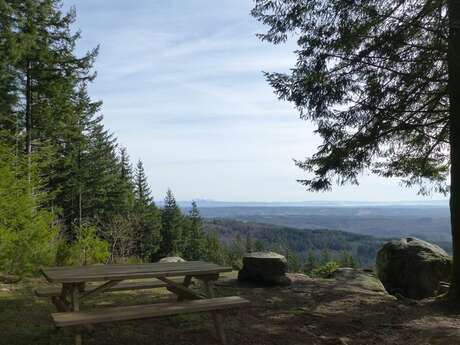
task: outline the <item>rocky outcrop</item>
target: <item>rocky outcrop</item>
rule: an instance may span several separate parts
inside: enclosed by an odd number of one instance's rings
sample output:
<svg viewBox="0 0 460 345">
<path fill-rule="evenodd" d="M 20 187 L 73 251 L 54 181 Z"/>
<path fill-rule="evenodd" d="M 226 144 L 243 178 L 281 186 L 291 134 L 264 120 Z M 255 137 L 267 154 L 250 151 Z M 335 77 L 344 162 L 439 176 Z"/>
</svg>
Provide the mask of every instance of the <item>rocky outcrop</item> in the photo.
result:
<svg viewBox="0 0 460 345">
<path fill-rule="evenodd" d="M 170 263 L 183 262 L 187 261 L 182 258 L 178 256 L 173 256 L 175 257 L 165 257 L 159 260 L 160 263 Z"/>
<path fill-rule="evenodd" d="M 243 268 L 238 272 L 238 281 L 247 281 L 261 284 L 272 285 L 289 285 L 292 281 L 286 276 L 287 268 L 287 261 L 285 257 L 279 254 L 272 252 L 255 252 L 244 255 L 243 259 Z"/>
<path fill-rule="evenodd" d="M 451 270 L 451 259 L 445 251 L 438 246 L 416 238 L 403 238 L 403 239 L 391 241 L 385 244 L 378 252 L 376 263 L 378 276 L 389 293 L 394 294 L 399 294 L 405 297 L 416 299 L 420 299 L 437 295 L 442 281 L 448 281 Z"/>
<path fill-rule="evenodd" d="M 333 274 L 333 278 L 351 289 L 359 289 L 365 291 L 381 294 L 387 294 L 387 292 L 381 281 L 376 277 L 372 270 L 365 269 L 349 268 L 338 268 Z"/>
</svg>

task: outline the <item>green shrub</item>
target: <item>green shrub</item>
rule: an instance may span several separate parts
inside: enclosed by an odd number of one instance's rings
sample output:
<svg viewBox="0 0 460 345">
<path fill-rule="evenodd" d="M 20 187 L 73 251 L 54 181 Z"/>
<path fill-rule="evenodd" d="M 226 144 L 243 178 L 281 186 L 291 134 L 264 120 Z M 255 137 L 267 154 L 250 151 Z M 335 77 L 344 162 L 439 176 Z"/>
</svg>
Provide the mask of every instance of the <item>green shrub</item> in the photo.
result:
<svg viewBox="0 0 460 345">
<path fill-rule="evenodd" d="M 58 228 L 53 224 L 54 215 L 50 212 L 39 207 L 45 195 L 38 187 L 39 182 L 36 176 L 34 164 L 29 167 L 24 159 L 16 156 L 13 151 L 0 144 L 0 271 L 22 275 L 28 273 L 36 273 L 40 265 L 49 265 L 53 264 L 57 246 Z"/>
<path fill-rule="evenodd" d="M 311 272 L 312 276 L 322 278 L 332 278 L 334 273 L 340 266 L 337 262 L 333 261 L 329 261 L 323 265 L 316 268 Z"/>
<path fill-rule="evenodd" d="M 109 243 L 98 236 L 94 226 L 85 226 L 77 227 L 76 232 L 77 234 L 75 242 L 67 249 L 63 248 L 62 251 L 68 250 L 68 257 L 64 259 L 65 264 L 72 265 L 86 265 L 100 263 L 107 263 L 110 256 Z"/>
</svg>

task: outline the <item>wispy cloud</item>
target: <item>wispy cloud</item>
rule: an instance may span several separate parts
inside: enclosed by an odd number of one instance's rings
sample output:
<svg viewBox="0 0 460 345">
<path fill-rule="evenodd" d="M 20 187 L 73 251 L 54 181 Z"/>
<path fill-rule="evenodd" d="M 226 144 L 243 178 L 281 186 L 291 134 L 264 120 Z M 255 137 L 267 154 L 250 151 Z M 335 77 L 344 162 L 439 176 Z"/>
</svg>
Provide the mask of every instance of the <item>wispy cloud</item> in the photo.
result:
<svg viewBox="0 0 460 345">
<path fill-rule="evenodd" d="M 226 200 L 291 200 L 320 199 L 375 200 L 376 193 L 382 199 L 415 199 L 415 193 L 402 191 L 397 184 L 372 177 L 364 178 L 364 188 L 346 187 L 324 195 L 307 193 L 295 180 L 305 176 L 292 162 L 292 158 L 300 159 L 314 152 L 320 141 L 312 133 L 314 127 L 298 119 L 298 115 L 292 105 L 279 101 L 263 78 L 262 71 L 287 71 L 295 62 L 294 45 L 272 46 L 257 39 L 254 34 L 263 30 L 249 14 L 252 2 L 245 0 L 138 0 L 134 2 L 122 0 L 65 0 L 65 6 L 77 5 L 77 26 L 82 29 L 83 38 L 77 49 L 85 51 L 100 43 L 101 49 L 96 65 L 99 77 L 89 90 L 93 97 L 104 101 L 103 110 L 106 124 L 128 148 L 133 159 L 143 158 L 155 195 L 160 197 L 168 187 L 172 187 L 180 199 L 207 198 Z"/>
</svg>

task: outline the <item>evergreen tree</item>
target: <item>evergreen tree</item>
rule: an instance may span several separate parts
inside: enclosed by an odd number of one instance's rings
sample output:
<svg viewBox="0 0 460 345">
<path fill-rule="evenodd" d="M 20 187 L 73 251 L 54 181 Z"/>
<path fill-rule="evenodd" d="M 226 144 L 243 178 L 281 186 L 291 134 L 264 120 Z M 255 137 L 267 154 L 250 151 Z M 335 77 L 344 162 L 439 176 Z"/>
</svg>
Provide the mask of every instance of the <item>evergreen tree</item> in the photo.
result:
<svg viewBox="0 0 460 345">
<path fill-rule="evenodd" d="M 147 208 L 144 213 L 142 219 L 143 228 L 142 233 L 142 240 L 141 251 L 140 255 L 144 260 L 151 261 L 155 261 L 161 258 L 161 239 L 162 219 L 161 212 L 154 204 L 150 204 Z"/>
<path fill-rule="evenodd" d="M 23 1 L 9 0 L 0 0 L 0 141 L 13 147 L 16 158 L 21 162 L 25 155 L 28 165 L 28 182 L 31 199 L 46 194 L 47 198 L 40 203 L 40 207 L 49 209 L 58 214 L 67 240 L 76 240 L 76 231 L 84 225 L 95 225 L 99 227 L 114 216 L 119 216 L 128 221 L 133 220 L 130 228 L 137 226 L 139 217 L 132 214 L 134 205 L 134 187 L 129 159 L 125 148 L 118 155 L 116 139 L 104 127 L 99 113 L 102 102 L 92 101 L 87 92 L 88 84 L 94 80 L 95 74 L 92 69 L 98 49 L 94 49 L 80 57 L 74 52 L 81 33 L 71 31 L 76 17 L 74 8 L 65 13 L 61 10 L 62 2 L 58 0 Z M 159 246 L 160 211 L 149 202 L 150 191 L 145 188 L 140 203 L 146 207 L 142 212 L 142 237 L 146 242 L 144 251 L 152 255 Z M 40 178 L 40 185 L 35 184 L 35 172 Z"/>
<path fill-rule="evenodd" d="M 256 252 L 260 251 L 264 251 L 265 250 L 265 246 L 263 242 L 261 240 L 257 240 L 253 242 L 255 243 L 254 244 L 252 249 Z"/>
<path fill-rule="evenodd" d="M 347 267 L 356 268 L 358 265 L 354 259 L 351 253 L 347 251 L 343 251 L 341 254 L 339 261 L 340 266 L 343 267 Z"/>
<path fill-rule="evenodd" d="M 30 273 L 37 273 L 39 265 L 53 265 L 57 248 L 55 244 L 58 236 L 58 229 L 54 223 L 56 216 L 42 207 L 47 195 L 42 192 L 30 194 L 30 183 L 35 188 L 39 188 L 40 182 L 35 163 L 32 167 L 32 179 L 29 181 L 29 166 L 26 159 L 17 157 L 13 148 L 0 143 L 0 271 L 17 274 Z"/>
<path fill-rule="evenodd" d="M 139 160 L 136 167 L 135 180 L 135 191 L 136 207 L 145 208 L 152 204 L 153 200 L 152 195 L 151 197 L 151 192 L 144 169 L 143 164 L 141 160 Z"/>
<path fill-rule="evenodd" d="M 188 222 L 187 226 L 184 226 L 183 237 L 183 241 L 185 245 L 184 256 L 186 260 L 201 260 L 204 258 L 205 250 L 205 234 L 204 234 L 202 221 L 197 205 L 194 200 L 192 203 L 192 208 L 188 217 Z"/>
<path fill-rule="evenodd" d="M 174 255 L 182 255 L 183 248 L 182 229 L 182 215 L 171 190 L 168 189 L 165 199 L 161 217 L 162 222 L 160 252 L 163 256 Z"/>
<path fill-rule="evenodd" d="M 224 250 L 221 245 L 218 238 L 217 234 L 213 233 L 208 233 L 206 236 L 206 242 L 205 259 L 206 261 L 218 264 L 226 264 L 226 256 Z"/>
<path fill-rule="evenodd" d="M 246 238 L 246 243 L 245 247 L 246 253 L 248 253 L 252 252 L 255 246 L 253 243 L 252 238 L 250 233 L 247 233 Z"/>
<path fill-rule="evenodd" d="M 82 156 L 82 168 L 85 172 L 84 178 L 85 182 L 84 188 L 82 192 L 83 196 L 82 208 L 83 217 L 103 221 L 116 214 L 122 209 L 125 202 L 125 196 L 119 172 L 119 162 L 116 151 L 117 146 L 116 141 L 112 135 L 99 123 L 92 127 L 89 136 L 89 145 L 87 150 Z"/>
<path fill-rule="evenodd" d="M 320 263 L 321 265 L 325 265 L 327 263 L 332 260 L 330 252 L 328 249 L 323 249 L 321 253 Z"/>
<path fill-rule="evenodd" d="M 318 265 L 316 257 L 313 251 L 311 250 L 310 250 L 307 257 L 306 262 L 304 266 L 304 271 L 307 273 L 311 273 Z"/>
<path fill-rule="evenodd" d="M 19 79 L 16 70 L 11 67 L 17 58 L 20 51 L 17 40 L 16 34 L 14 30 L 15 25 L 14 20 L 14 9 L 5 3 L 0 3 L 0 87 L 0 139 L 3 143 L 7 143 L 17 150 L 19 147 L 17 140 L 19 140 L 21 119 L 16 111 L 16 106 L 19 101 L 20 89 Z"/>
<path fill-rule="evenodd" d="M 241 269 L 243 264 L 242 260 L 243 257 L 246 252 L 246 246 L 247 242 L 242 240 L 241 236 L 238 232 L 235 238 L 235 239 L 231 245 L 229 246 L 227 256 L 229 266 L 230 265 L 235 269 Z"/>
<path fill-rule="evenodd" d="M 260 35 L 261 39 L 277 44 L 286 41 L 291 34 L 296 36 L 298 45 L 296 66 L 287 74 L 275 73 L 267 74 L 268 81 L 275 89 L 280 98 L 293 102 L 303 118 L 314 122 L 324 142 L 313 156 L 296 164 L 313 175 L 301 182 L 311 190 L 329 190 L 333 181 L 357 184 L 359 175 L 366 169 L 385 177 L 399 177 L 408 186 L 419 185 L 421 192 L 439 191 L 450 194 L 450 207 L 453 244 L 453 270 L 450 296 L 460 301 L 460 134 L 460 12 L 460 2 L 456 0 L 436 0 L 430 1 L 412 0 L 394 1 L 388 0 L 336 1 L 310 0 L 256 0 L 252 14 L 260 21 L 269 26 L 267 33 Z"/>
<path fill-rule="evenodd" d="M 121 187 L 123 191 L 125 204 L 124 207 L 126 210 L 126 212 L 133 209 L 134 205 L 135 195 L 134 180 L 133 171 L 129 156 L 125 147 L 121 147 L 119 153 L 120 177 L 122 185 Z"/>
<path fill-rule="evenodd" d="M 146 260 L 151 261 L 158 259 L 161 241 L 161 231 L 162 221 L 160 212 L 153 202 L 152 193 L 146 177 L 142 161 L 139 160 L 136 167 L 134 181 L 135 211 L 139 219 L 140 224 L 139 235 L 139 244 L 138 255 Z M 130 169 L 124 169 L 128 172 Z"/>
<path fill-rule="evenodd" d="M 108 209 L 119 209 L 119 200 L 111 194 L 119 192 L 115 187 L 119 184 L 107 183 L 100 186 L 95 194 L 94 180 L 101 181 L 106 180 L 108 174 L 102 169 L 103 177 L 88 174 L 86 169 L 90 167 L 94 175 L 94 167 L 101 165 L 113 175 L 117 162 L 106 151 L 106 144 L 98 147 L 104 151 L 96 153 L 95 138 L 99 137 L 101 141 L 109 142 L 100 124 L 102 118 L 96 116 L 101 103 L 91 101 L 86 92 L 87 84 L 93 80 L 96 75 L 91 71 L 97 52 L 97 48 L 80 57 L 75 54 L 75 46 L 81 33 L 72 33 L 71 27 L 75 20 L 75 10 L 71 9 L 68 13 L 62 13 L 60 0 L 28 1 L 2 1 L 2 24 L 0 30 L 0 49 L 2 53 L 0 60 L 0 69 L 6 72 L 0 79 L 0 90 L 3 90 L 0 105 L 0 128 L 9 130 L 16 141 L 17 153 L 24 152 L 30 157 L 34 153 L 41 155 L 48 166 L 42 166 L 41 175 L 48 179 L 43 181 L 50 196 L 49 206 L 55 210 L 61 210 L 68 230 L 73 223 L 81 224 L 83 218 L 102 214 L 106 215 Z M 104 209 L 99 211 L 99 205 L 104 205 Z M 106 164 L 111 159 L 111 165 Z"/>
<path fill-rule="evenodd" d="M 287 251 L 286 256 L 288 271 L 294 273 L 301 272 L 302 270 L 302 265 L 301 261 L 299 257 L 295 252 L 291 251 Z"/>
</svg>

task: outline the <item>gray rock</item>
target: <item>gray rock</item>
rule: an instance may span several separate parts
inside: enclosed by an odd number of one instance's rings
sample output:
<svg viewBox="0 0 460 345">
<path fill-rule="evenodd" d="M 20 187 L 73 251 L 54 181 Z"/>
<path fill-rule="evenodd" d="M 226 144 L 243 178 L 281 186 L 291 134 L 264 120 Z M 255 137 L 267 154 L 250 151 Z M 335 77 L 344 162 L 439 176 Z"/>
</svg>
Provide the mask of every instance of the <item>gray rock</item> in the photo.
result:
<svg viewBox="0 0 460 345">
<path fill-rule="evenodd" d="M 175 257 L 165 257 L 159 260 L 160 263 L 170 263 L 183 262 L 187 261 L 182 258 L 178 256 L 173 256 Z"/>
<path fill-rule="evenodd" d="M 388 294 L 384 287 L 382 283 L 375 275 L 372 270 L 365 269 L 351 268 L 338 268 L 333 274 L 333 278 L 338 281 L 346 283 L 351 289 L 360 289 L 373 292 L 387 295 Z"/>
<path fill-rule="evenodd" d="M 243 268 L 238 272 L 238 281 L 247 281 L 269 285 L 281 285 L 285 286 L 291 284 L 291 280 L 286 276 L 287 268 L 287 261 L 285 257 L 279 254 L 272 252 L 255 252 L 244 255 L 243 259 Z"/>
<path fill-rule="evenodd" d="M 419 299 L 435 296 L 440 288 L 440 281 L 449 281 L 451 270 L 451 259 L 447 253 L 438 246 L 416 238 L 405 238 L 388 242 L 378 251 L 376 263 L 378 276 L 389 293 L 394 294 L 400 294 L 408 298 Z"/>
</svg>

